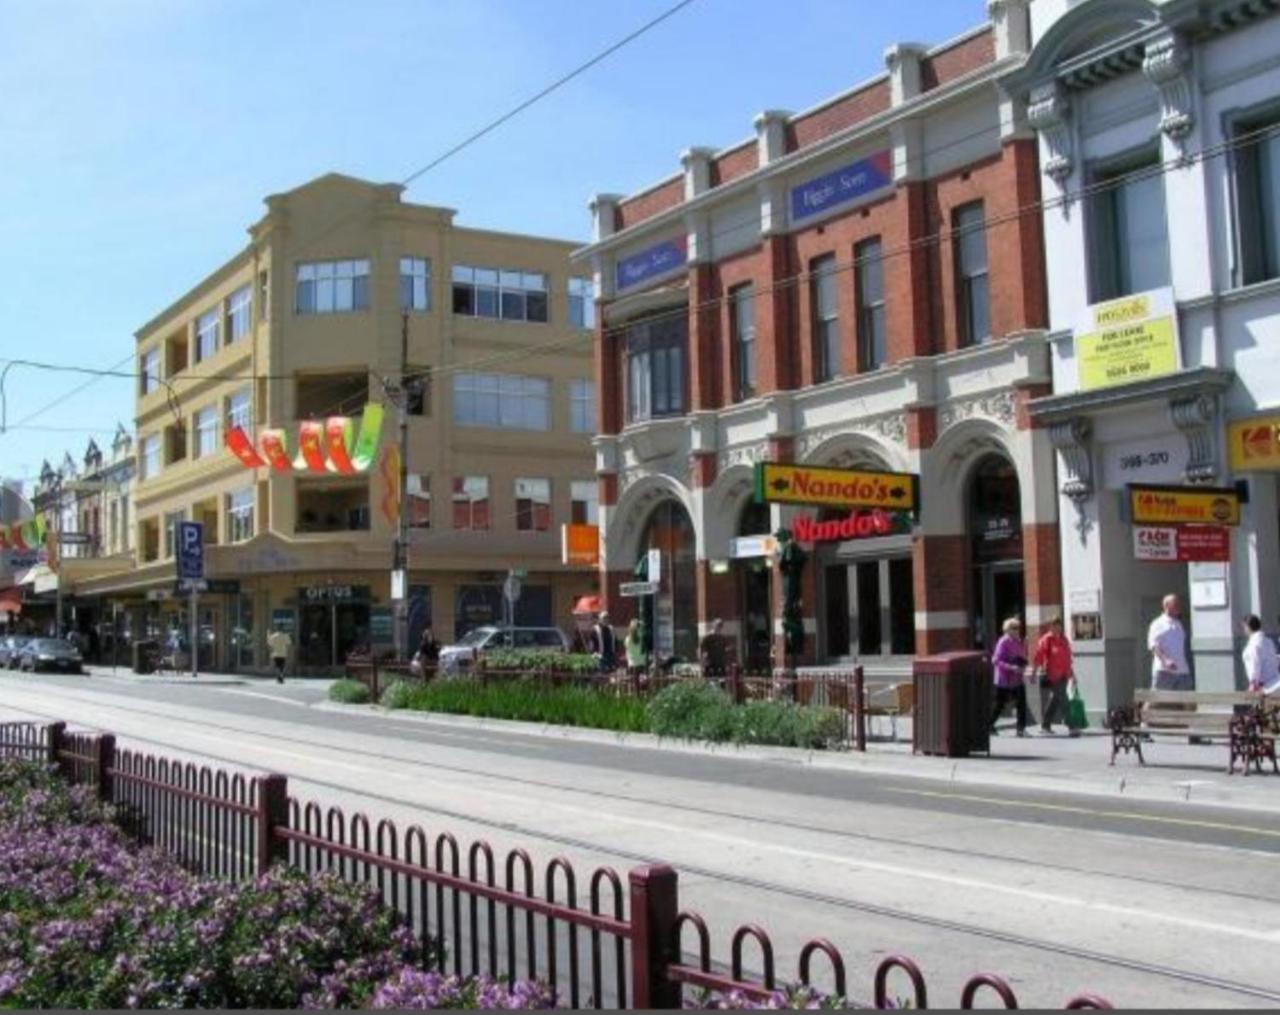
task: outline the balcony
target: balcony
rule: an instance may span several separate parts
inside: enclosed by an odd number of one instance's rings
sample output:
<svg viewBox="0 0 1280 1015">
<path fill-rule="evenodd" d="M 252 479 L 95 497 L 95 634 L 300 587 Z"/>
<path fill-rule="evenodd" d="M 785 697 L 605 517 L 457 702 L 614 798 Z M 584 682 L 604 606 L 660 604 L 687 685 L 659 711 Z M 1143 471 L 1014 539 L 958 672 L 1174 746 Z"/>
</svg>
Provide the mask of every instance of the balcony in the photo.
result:
<svg viewBox="0 0 1280 1015">
<path fill-rule="evenodd" d="M 311 482 L 299 481 L 297 485 L 295 534 L 368 532 L 370 528 L 369 484 L 366 478 L 356 482 Z"/>
</svg>

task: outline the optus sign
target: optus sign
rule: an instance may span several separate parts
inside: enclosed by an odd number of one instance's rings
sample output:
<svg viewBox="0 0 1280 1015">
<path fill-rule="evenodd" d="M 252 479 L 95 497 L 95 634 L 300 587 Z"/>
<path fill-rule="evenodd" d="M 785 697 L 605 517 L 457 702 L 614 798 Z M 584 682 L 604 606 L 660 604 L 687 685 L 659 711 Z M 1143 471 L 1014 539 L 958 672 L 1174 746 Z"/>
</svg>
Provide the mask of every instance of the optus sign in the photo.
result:
<svg viewBox="0 0 1280 1015">
<path fill-rule="evenodd" d="M 757 463 L 755 467 L 756 500 L 761 503 L 772 502 L 843 508 L 877 508 L 887 511 L 916 511 L 918 507 L 918 476 L 904 473 L 797 466 L 772 463 Z"/>
<path fill-rule="evenodd" d="M 907 534 L 912 530 L 910 516 L 904 512 L 874 509 L 851 512 L 846 518 L 822 521 L 802 516 L 795 519 L 792 524 L 792 534 L 797 541 L 803 543 L 835 542 Z"/>
</svg>

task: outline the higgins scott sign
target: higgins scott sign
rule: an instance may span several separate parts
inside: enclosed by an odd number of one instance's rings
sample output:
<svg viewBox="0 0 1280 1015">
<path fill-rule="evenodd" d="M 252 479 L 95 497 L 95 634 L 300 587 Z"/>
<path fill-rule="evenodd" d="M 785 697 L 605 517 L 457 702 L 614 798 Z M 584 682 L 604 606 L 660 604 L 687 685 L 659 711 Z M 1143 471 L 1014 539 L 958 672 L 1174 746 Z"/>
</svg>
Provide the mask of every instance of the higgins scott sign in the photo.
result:
<svg viewBox="0 0 1280 1015">
<path fill-rule="evenodd" d="M 918 478 L 916 474 L 799 466 L 758 462 L 755 466 L 755 501 L 851 508 L 880 508 L 887 511 L 903 511 L 916 512 L 918 508 Z"/>
<path fill-rule="evenodd" d="M 1128 487 L 1131 519 L 1134 525 L 1239 525 L 1241 520 L 1241 493 L 1235 488 L 1204 488 L 1132 485 Z"/>
<path fill-rule="evenodd" d="M 824 212 L 830 208 L 873 192 L 889 185 L 892 181 L 892 162 L 890 150 L 884 150 L 791 188 L 791 221 L 796 222 Z"/>
<path fill-rule="evenodd" d="M 615 269 L 616 287 L 620 290 L 631 288 L 684 266 L 687 260 L 687 236 L 682 235 L 654 245 L 618 261 Z"/>
<path fill-rule="evenodd" d="M 1080 391 L 1089 391 L 1176 373 L 1180 366 L 1177 314 L 1171 289 L 1166 288 L 1132 295 L 1116 300 L 1090 306 L 1075 332 L 1075 358 L 1077 362 L 1077 382 Z"/>
<path fill-rule="evenodd" d="M 911 518 L 907 512 L 872 509 L 851 512 L 846 518 L 822 521 L 801 516 L 793 520 L 792 531 L 795 539 L 802 543 L 830 542 L 872 538 L 911 533 Z"/>
</svg>

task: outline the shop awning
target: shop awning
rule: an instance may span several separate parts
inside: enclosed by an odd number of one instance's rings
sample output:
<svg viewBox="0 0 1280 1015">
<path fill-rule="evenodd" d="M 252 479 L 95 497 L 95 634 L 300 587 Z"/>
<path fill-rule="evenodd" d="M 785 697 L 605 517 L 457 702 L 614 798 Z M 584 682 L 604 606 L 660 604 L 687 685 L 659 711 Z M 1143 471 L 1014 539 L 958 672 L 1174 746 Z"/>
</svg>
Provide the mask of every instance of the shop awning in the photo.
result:
<svg viewBox="0 0 1280 1015">
<path fill-rule="evenodd" d="M 574 614 L 590 614 L 599 613 L 601 609 L 601 602 L 599 596 L 592 595 L 579 597 L 575 603 L 573 609 Z"/>
<path fill-rule="evenodd" d="M 0 590 L 0 614 L 16 615 L 21 613 L 22 607 L 21 591 L 16 586 Z"/>
</svg>

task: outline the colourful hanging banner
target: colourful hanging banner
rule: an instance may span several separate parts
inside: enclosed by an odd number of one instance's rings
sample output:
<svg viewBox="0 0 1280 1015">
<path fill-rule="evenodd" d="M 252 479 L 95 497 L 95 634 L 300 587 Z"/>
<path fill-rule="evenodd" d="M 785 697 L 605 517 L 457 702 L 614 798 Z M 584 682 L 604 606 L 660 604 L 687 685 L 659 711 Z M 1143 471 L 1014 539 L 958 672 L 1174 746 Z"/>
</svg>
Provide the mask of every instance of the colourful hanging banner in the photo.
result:
<svg viewBox="0 0 1280 1015">
<path fill-rule="evenodd" d="M 375 460 L 384 416 L 383 406 L 379 403 L 370 403 L 365 406 L 359 431 L 351 458 L 355 471 L 364 472 L 371 468 Z"/>
<path fill-rule="evenodd" d="M 383 493 L 379 506 L 385 518 L 391 526 L 398 524 L 400 512 L 400 500 L 399 481 L 401 461 L 398 444 L 392 443 L 385 446 L 381 459 L 379 471 Z"/>
<path fill-rule="evenodd" d="M 227 432 L 225 439 L 225 444 L 240 461 L 245 466 L 251 468 L 263 467 L 267 464 L 266 460 L 256 451 L 247 433 L 241 427 L 234 427 Z"/>
<path fill-rule="evenodd" d="M 327 466 L 329 471 L 347 474 L 355 472 L 349 453 L 352 446 L 353 425 L 349 417 L 330 417 L 325 423 L 325 445 L 329 460 Z"/>
<path fill-rule="evenodd" d="M 299 433 L 299 451 L 294 460 L 294 470 L 321 473 L 325 471 L 323 432 L 325 427 L 318 421 L 306 421 L 300 424 Z"/>
<path fill-rule="evenodd" d="M 271 467 L 278 471 L 290 471 L 293 467 L 288 455 L 285 431 L 278 429 L 264 429 L 260 435 L 259 440 L 259 447 L 263 456 Z"/>
</svg>

